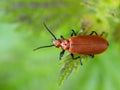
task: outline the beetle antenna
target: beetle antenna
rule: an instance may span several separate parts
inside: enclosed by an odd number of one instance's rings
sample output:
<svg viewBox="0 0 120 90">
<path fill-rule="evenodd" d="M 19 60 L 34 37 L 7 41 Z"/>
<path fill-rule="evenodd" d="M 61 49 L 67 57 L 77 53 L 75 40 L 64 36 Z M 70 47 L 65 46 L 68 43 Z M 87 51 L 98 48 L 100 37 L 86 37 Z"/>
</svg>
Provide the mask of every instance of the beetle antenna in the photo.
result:
<svg viewBox="0 0 120 90">
<path fill-rule="evenodd" d="M 42 48 L 51 47 L 55 45 L 49 45 L 47 46 L 41 46 L 34 49 L 32 50 L 35 51 Z"/>
<path fill-rule="evenodd" d="M 52 35 L 55 40 L 57 40 L 57 38 L 55 36 L 49 29 L 45 23 L 43 23 L 43 24 L 48 32 Z"/>
</svg>

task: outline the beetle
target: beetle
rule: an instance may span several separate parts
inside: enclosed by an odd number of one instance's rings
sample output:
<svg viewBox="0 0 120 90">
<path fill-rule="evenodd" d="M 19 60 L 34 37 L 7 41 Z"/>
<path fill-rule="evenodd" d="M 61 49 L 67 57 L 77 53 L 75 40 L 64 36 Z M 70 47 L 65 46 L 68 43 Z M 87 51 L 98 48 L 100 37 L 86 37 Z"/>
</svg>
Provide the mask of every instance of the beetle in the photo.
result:
<svg viewBox="0 0 120 90">
<path fill-rule="evenodd" d="M 94 31 L 93 31 L 88 35 L 81 36 L 77 36 L 76 32 L 72 29 L 71 32 L 71 37 L 69 39 L 65 39 L 61 34 L 60 38 L 61 36 L 61 39 L 57 39 L 56 37 L 50 30 L 46 25 L 44 22 L 43 24 L 47 31 L 51 34 L 54 39 L 52 42 L 52 45 L 45 46 L 41 46 L 34 49 L 34 51 L 42 48 L 50 47 L 55 46 L 57 48 L 61 47 L 62 51 L 60 53 L 59 60 L 60 58 L 60 61 L 63 56 L 65 51 L 68 50 L 70 54 L 72 59 L 74 60 L 80 58 L 80 63 L 82 66 L 82 62 L 80 56 L 76 57 L 74 57 L 74 54 L 79 54 L 88 55 L 92 57 L 94 57 L 94 55 L 103 53 L 107 48 L 109 44 L 108 45 L 108 41 L 104 38 L 101 36 L 105 33 L 104 32 L 100 35 L 99 35 Z"/>
</svg>

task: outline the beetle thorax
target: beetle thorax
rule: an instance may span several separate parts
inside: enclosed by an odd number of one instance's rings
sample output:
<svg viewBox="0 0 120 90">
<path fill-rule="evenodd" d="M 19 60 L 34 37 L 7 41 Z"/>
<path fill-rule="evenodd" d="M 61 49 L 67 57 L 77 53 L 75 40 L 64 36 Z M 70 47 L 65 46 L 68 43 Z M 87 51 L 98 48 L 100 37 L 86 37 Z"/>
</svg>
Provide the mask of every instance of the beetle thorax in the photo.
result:
<svg viewBox="0 0 120 90">
<path fill-rule="evenodd" d="M 53 44 L 58 48 L 60 47 L 64 50 L 70 49 L 69 48 L 69 40 L 64 39 L 62 40 L 53 40 Z"/>
</svg>

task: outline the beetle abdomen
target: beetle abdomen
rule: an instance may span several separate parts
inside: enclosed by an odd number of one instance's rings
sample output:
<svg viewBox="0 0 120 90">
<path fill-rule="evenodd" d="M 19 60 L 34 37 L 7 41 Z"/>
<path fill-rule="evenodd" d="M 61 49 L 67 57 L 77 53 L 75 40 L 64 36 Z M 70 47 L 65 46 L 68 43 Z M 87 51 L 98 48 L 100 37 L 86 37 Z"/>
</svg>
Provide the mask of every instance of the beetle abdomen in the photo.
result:
<svg viewBox="0 0 120 90">
<path fill-rule="evenodd" d="M 69 51 L 70 53 L 75 54 L 89 54 L 93 55 L 94 54 L 98 54 L 103 52 L 107 49 L 108 45 L 108 43 L 103 37 L 94 35 L 89 35 L 87 36 L 74 36 L 69 39 L 70 44 Z"/>
</svg>

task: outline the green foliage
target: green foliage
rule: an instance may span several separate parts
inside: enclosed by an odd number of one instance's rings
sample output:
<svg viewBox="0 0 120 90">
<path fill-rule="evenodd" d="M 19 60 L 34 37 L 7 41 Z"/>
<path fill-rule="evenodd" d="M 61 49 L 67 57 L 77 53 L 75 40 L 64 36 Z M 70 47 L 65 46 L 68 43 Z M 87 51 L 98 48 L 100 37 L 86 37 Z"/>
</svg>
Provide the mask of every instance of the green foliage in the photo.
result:
<svg viewBox="0 0 120 90">
<path fill-rule="evenodd" d="M 79 64 L 80 64 L 79 60 L 75 60 L 75 61 L 70 58 L 70 55 L 66 57 L 65 60 L 63 58 L 62 63 L 64 61 L 63 65 L 64 63 L 64 65 L 60 72 L 60 74 L 58 83 L 59 87 L 63 82 L 66 78 L 67 79 L 74 69 L 78 68 Z"/>
<path fill-rule="evenodd" d="M 119 58 L 120 48 L 119 44 L 120 40 L 119 30 L 120 22 L 120 0 L 75 0 L 77 1 L 69 0 L 7 0 L 1 0 L 0 3 L 0 62 L 0 90 L 59 90 L 116 90 L 120 89 L 119 83 L 120 85 L 120 71 L 119 73 L 120 67 L 120 62 Z M 62 35 L 66 38 L 70 37 L 69 33 L 71 29 L 75 29 L 76 32 L 78 32 L 78 35 L 87 35 L 90 31 L 94 30 L 99 33 L 103 31 L 107 33 L 106 38 L 109 41 L 110 45 L 107 51 L 100 55 L 96 55 L 94 59 L 88 57 L 86 60 L 86 56 L 81 56 L 83 60 L 83 66 L 80 66 L 80 60 L 74 60 L 76 61 L 71 60 L 70 56 L 66 56 L 59 62 L 58 60 L 60 49 L 50 48 L 42 49 L 35 52 L 31 51 L 38 46 L 49 45 L 51 40 L 51 37 L 48 32 L 46 32 L 43 26 L 44 21 L 54 34 L 58 37 Z M 60 72 L 58 83 L 60 85 L 66 80 L 62 86 L 58 89 L 57 82 L 57 77 L 59 72 Z M 59 71 L 58 62 L 62 66 L 61 71 Z M 77 73 L 71 73 L 76 70 L 77 68 Z M 80 32 L 83 30 L 82 34 Z"/>
<path fill-rule="evenodd" d="M 61 60 L 60 63 L 60 64 L 64 65 L 63 66 L 60 72 L 58 84 L 60 87 L 65 79 L 66 80 L 73 71 L 79 69 L 77 68 L 81 65 L 80 58 L 78 59 L 74 59 L 76 60 L 71 59 L 71 56 L 69 55 L 65 56 L 67 57 L 63 57 L 65 58 Z M 89 56 L 86 55 L 73 55 L 76 57 L 80 56 L 82 61 L 82 63 L 84 63 L 83 60 L 86 61 L 85 59 Z"/>
</svg>

